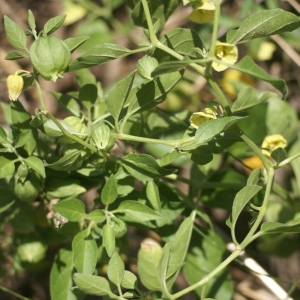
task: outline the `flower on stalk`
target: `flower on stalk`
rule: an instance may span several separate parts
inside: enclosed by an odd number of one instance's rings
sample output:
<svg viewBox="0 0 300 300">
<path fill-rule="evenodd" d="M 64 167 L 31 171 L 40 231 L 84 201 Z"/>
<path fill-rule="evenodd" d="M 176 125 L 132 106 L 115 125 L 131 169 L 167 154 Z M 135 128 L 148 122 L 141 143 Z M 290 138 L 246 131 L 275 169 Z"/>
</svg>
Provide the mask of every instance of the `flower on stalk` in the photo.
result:
<svg viewBox="0 0 300 300">
<path fill-rule="evenodd" d="M 198 129 L 199 126 L 206 121 L 214 119 L 216 119 L 217 114 L 215 110 L 215 109 L 208 107 L 203 110 L 199 112 L 193 113 L 191 117 L 190 118 L 190 125 L 196 129 Z"/>
<path fill-rule="evenodd" d="M 228 64 L 232 65 L 237 61 L 238 57 L 238 50 L 236 46 L 236 45 L 221 42 L 217 41 L 216 43 L 215 50 L 215 58 Z M 217 72 L 222 71 L 228 68 L 228 66 L 226 66 L 217 62 L 213 62 L 212 66 Z"/>
<path fill-rule="evenodd" d="M 214 20 L 214 15 L 216 7 L 213 1 L 207 0 L 201 0 L 194 8 L 192 12 L 189 16 L 189 19 L 194 22 L 199 24 L 206 23 L 210 22 Z"/>
<path fill-rule="evenodd" d="M 286 148 L 287 146 L 287 142 L 285 138 L 281 135 L 279 134 L 276 134 L 272 135 L 266 136 L 262 144 L 261 149 L 262 147 L 262 152 L 265 156 L 270 157 L 271 157 L 271 152 L 278 148 Z"/>
<path fill-rule="evenodd" d="M 7 82 L 6 80 L 8 91 L 8 95 L 10 100 L 15 101 L 17 100 L 19 96 L 23 89 L 24 83 L 23 77 L 17 74 L 21 71 L 18 70 L 14 75 L 9 75 L 7 78 Z"/>
</svg>

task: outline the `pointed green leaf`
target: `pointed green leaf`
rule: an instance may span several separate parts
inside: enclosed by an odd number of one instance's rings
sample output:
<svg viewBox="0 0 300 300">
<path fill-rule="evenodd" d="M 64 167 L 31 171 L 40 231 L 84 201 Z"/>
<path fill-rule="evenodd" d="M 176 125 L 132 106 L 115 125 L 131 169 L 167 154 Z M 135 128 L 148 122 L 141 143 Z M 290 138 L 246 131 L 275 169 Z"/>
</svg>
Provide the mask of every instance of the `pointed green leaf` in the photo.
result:
<svg viewBox="0 0 300 300">
<path fill-rule="evenodd" d="M 97 245 L 95 240 L 90 233 L 90 230 L 86 229 L 78 233 L 74 238 L 72 242 L 73 258 L 73 263 L 78 272 L 88 274 L 93 274 L 97 263 Z"/>
<path fill-rule="evenodd" d="M 167 242 L 163 248 L 163 254 L 159 263 L 158 274 L 158 278 L 161 285 L 161 289 L 167 293 L 169 293 L 169 291 L 167 287 L 167 272 L 169 265 L 170 258 L 172 245 L 172 242 Z"/>
<path fill-rule="evenodd" d="M 82 86 L 79 92 L 79 100 L 81 101 L 85 108 L 89 110 L 94 104 L 96 101 L 98 94 L 97 86 L 93 84 L 86 84 Z"/>
<path fill-rule="evenodd" d="M 284 99 L 285 99 L 287 92 L 287 88 L 286 84 L 284 80 L 272 77 L 269 75 L 252 60 L 249 56 L 245 56 L 240 62 L 234 65 L 230 66 L 232 68 L 241 71 L 241 72 L 258 79 L 265 81 L 269 83 L 279 91 L 282 93 L 283 100 Z"/>
<path fill-rule="evenodd" d="M 2 156 L 0 156 L 0 178 L 4 178 L 8 176 L 10 176 L 14 174 L 15 168 L 14 162 Z"/>
<path fill-rule="evenodd" d="M 95 209 L 97 210 L 93 210 L 92 212 L 85 216 L 85 220 L 86 219 L 99 223 L 101 223 L 105 221 L 106 217 L 103 211 L 99 209 Z"/>
<path fill-rule="evenodd" d="M 234 44 L 245 42 L 257 38 L 259 38 L 290 31 L 292 31 L 300 27 L 300 20 L 296 15 L 281 9 L 274 9 L 272 10 L 265 10 L 257 12 L 253 14 L 244 20 L 242 24 L 228 42 Z"/>
<path fill-rule="evenodd" d="M 147 198 L 148 198 L 151 204 L 154 209 L 159 211 L 161 210 L 161 206 L 160 199 L 159 190 L 157 186 L 154 181 L 150 181 L 147 183 L 146 192 Z"/>
<path fill-rule="evenodd" d="M 128 99 L 129 106 L 127 112 L 128 115 L 133 115 L 134 113 L 141 112 L 145 110 L 149 109 L 164 101 L 167 94 L 177 83 L 181 79 L 183 75 L 184 71 L 183 70 L 179 72 L 175 72 L 168 74 L 162 75 L 149 82 L 145 84 L 138 90 L 136 94 L 133 95 L 131 99 Z"/>
<path fill-rule="evenodd" d="M 23 58 L 27 58 L 28 56 L 22 52 L 15 50 L 10 51 L 5 57 L 5 60 L 17 60 Z"/>
<path fill-rule="evenodd" d="M 125 270 L 124 273 L 123 278 L 121 283 L 121 287 L 122 287 L 126 289 L 135 289 L 138 283 L 138 281 L 136 275 L 129 271 Z"/>
<path fill-rule="evenodd" d="M 6 132 L 1 125 L 0 123 L 0 144 L 8 142 L 7 141 L 7 136 Z"/>
<path fill-rule="evenodd" d="M 28 166 L 43 177 L 44 178 L 46 177 L 44 164 L 43 164 L 42 160 L 37 157 L 33 156 L 26 158 L 25 160 Z"/>
<path fill-rule="evenodd" d="M 91 37 L 85 36 L 79 36 L 81 37 L 69 38 L 63 41 L 67 44 L 67 45 L 71 53 L 73 52 L 86 41 Z"/>
<path fill-rule="evenodd" d="M 113 296 L 109 283 L 106 278 L 89 274 L 75 273 L 73 276 L 74 281 L 78 288 L 86 294 L 101 296 L 107 296 L 105 295 Z M 111 299 L 115 299 L 117 298 L 113 298 Z"/>
<path fill-rule="evenodd" d="M 123 279 L 125 268 L 123 260 L 121 258 L 117 252 L 115 251 L 112 256 L 109 262 L 108 267 L 107 273 L 109 280 L 113 283 L 118 287 L 120 287 Z"/>
<path fill-rule="evenodd" d="M 16 48 L 20 50 L 26 50 L 27 48 L 26 49 L 27 40 L 26 35 L 22 28 L 16 23 L 10 19 L 10 18 L 5 15 L 4 18 L 4 24 L 7 38 L 11 45 Z"/>
<path fill-rule="evenodd" d="M 34 30 L 35 30 L 36 27 L 35 18 L 31 10 L 29 8 L 28 13 L 28 23 L 31 29 Z"/>
<path fill-rule="evenodd" d="M 107 205 L 114 202 L 117 199 L 118 195 L 118 191 L 116 182 L 113 174 L 112 174 L 104 186 L 101 195 L 101 200 L 103 204 Z"/>
<path fill-rule="evenodd" d="M 21 133 L 17 136 L 16 135 L 15 142 L 15 148 L 19 148 L 24 146 L 28 141 L 32 135 L 32 133 L 29 129 L 28 131 L 25 131 Z"/>
<path fill-rule="evenodd" d="M 73 269 L 74 269 L 72 261 L 72 252 L 70 249 L 62 248 L 58 251 L 56 256 L 51 270 L 50 277 L 50 291 L 51 299 L 62 300 L 76 300 L 83 299 L 82 295 L 80 296 L 75 294 L 71 289 L 73 284 L 72 277 Z"/>
<path fill-rule="evenodd" d="M 168 174 L 172 173 L 172 171 L 170 171 L 159 166 L 157 162 L 152 156 L 145 154 L 134 154 L 134 153 L 126 156 L 122 159 L 122 163 L 125 169 L 133 176 L 137 179 L 143 181 L 149 181 L 153 179 L 153 178 L 162 177 Z"/>
<path fill-rule="evenodd" d="M 125 102 L 126 102 L 127 98 L 132 87 L 133 82 L 135 74 L 135 71 L 131 73 L 126 77 L 118 82 L 110 91 L 107 98 L 107 108 L 115 120 L 118 121 L 118 119 Z"/>
<path fill-rule="evenodd" d="M 54 210 L 70 221 L 78 221 L 83 217 L 85 216 L 85 206 L 83 202 L 79 200 L 75 199 L 65 199 L 67 200 L 63 200 L 52 206 Z"/>
<path fill-rule="evenodd" d="M 254 169 L 250 174 L 247 181 L 247 186 L 253 185 L 257 185 L 259 181 L 262 177 L 263 175 L 263 171 L 264 173 L 263 169 Z"/>
<path fill-rule="evenodd" d="M 272 150 L 271 156 L 276 162 L 278 164 L 285 160 L 288 156 L 286 152 L 283 148 L 279 147 L 281 148 L 278 148 L 273 151 Z"/>
<path fill-rule="evenodd" d="M 292 233 L 300 233 L 300 223 L 298 219 L 298 222 L 291 222 L 291 224 L 284 224 L 277 222 L 266 222 L 262 224 L 261 228 L 261 232 L 265 234 L 274 233 L 285 233 L 283 232 Z"/>
<path fill-rule="evenodd" d="M 103 244 L 106 250 L 109 257 L 113 256 L 112 255 L 115 250 L 115 236 L 114 231 L 112 227 L 109 223 L 107 224 L 105 224 L 103 228 Z"/>
<path fill-rule="evenodd" d="M 162 167 L 166 166 L 171 164 L 181 156 L 177 149 L 172 149 L 171 151 L 167 153 L 160 159 L 159 164 Z"/>
<path fill-rule="evenodd" d="M 44 33 L 48 35 L 49 35 L 58 29 L 63 23 L 67 15 L 65 14 L 49 19 L 44 26 Z"/>
<path fill-rule="evenodd" d="M 83 161 L 79 159 L 81 155 L 80 152 L 81 151 L 73 151 L 69 153 L 68 153 L 61 158 L 57 161 L 55 163 L 49 164 L 45 162 L 45 166 L 54 170 L 56 170 L 61 171 L 59 170 L 67 171 L 71 171 L 76 170 L 81 166 L 82 162 Z"/>
<path fill-rule="evenodd" d="M 131 54 L 131 51 L 119 45 L 115 44 L 104 43 L 100 45 L 94 46 L 72 62 L 67 69 L 69 72 L 102 64 L 111 60 L 125 56 Z"/>
<path fill-rule="evenodd" d="M 63 94 L 56 92 L 51 92 L 51 93 L 60 104 L 68 111 L 75 116 L 80 117 L 80 107 L 76 100 L 71 96 L 69 95 Z"/>
</svg>

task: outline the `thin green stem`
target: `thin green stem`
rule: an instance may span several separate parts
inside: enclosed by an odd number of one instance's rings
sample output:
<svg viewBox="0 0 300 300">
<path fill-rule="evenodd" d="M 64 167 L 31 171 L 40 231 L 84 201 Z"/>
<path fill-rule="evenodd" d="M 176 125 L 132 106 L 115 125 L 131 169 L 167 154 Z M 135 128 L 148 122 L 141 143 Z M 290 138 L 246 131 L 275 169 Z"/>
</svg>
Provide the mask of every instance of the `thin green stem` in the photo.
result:
<svg viewBox="0 0 300 300">
<path fill-rule="evenodd" d="M 196 283 L 181 291 L 175 294 L 174 293 L 170 299 L 173 300 L 177 299 L 190 292 L 201 286 L 205 285 L 206 284 L 220 272 L 234 260 L 241 254 L 242 250 L 237 249 L 225 260 L 217 267 L 211 272 Z"/>
<path fill-rule="evenodd" d="M 275 167 L 278 168 L 290 163 L 290 162 L 299 157 L 300 157 L 300 152 L 286 159 L 277 165 L 279 166 Z"/>
<path fill-rule="evenodd" d="M 220 10 L 220 0 L 215 0 L 215 5 L 216 7 L 214 15 L 214 21 L 212 37 L 210 49 L 209 54 L 210 55 L 208 56 L 215 57 L 215 47 L 217 39 L 218 30 L 219 26 Z"/>
<path fill-rule="evenodd" d="M 19 299 L 24 300 L 30 300 L 29 298 L 22 296 L 2 286 L 0 286 L 0 290 L 1 290 Z"/>
<path fill-rule="evenodd" d="M 243 133 L 242 135 L 241 133 L 241 137 L 247 144 L 258 157 L 259 157 L 263 164 L 266 169 L 273 168 L 272 162 L 264 155 L 259 147 L 250 139 Z"/>
<path fill-rule="evenodd" d="M 268 202 L 274 178 L 275 170 L 271 167 L 268 171 L 268 179 L 265 193 L 263 203 L 260 209 L 259 213 L 255 222 L 248 233 L 244 240 L 240 245 L 241 249 L 244 249 L 252 240 L 251 238 L 253 237 L 261 222 L 266 213 Z"/>
</svg>

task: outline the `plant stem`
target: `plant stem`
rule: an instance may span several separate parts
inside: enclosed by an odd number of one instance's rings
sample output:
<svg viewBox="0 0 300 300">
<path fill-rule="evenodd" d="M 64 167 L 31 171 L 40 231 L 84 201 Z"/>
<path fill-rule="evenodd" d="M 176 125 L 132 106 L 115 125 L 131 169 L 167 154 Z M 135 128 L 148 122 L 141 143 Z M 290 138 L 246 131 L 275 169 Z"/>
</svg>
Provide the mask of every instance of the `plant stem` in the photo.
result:
<svg viewBox="0 0 300 300">
<path fill-rule="evenodd" d="M 220 11 L 220 0 L 215 0 L 215 7 L 216 7 L 214 15 L 214 19 L 213 30 L 211 44 L 209 54 L 209 56 L 214 57 L 215 57 L 215 47 L 217 39 L 218 29 L 219 25 Z"/>
<path fill-rule="evenodd" d="M 300 152 L 286 159 L 277 165 L 279 166 L 275 167 L 278 168 L 290 163 L 290 162 L 299 157 L 300 157 Z"/>
<path fill-rule="evenodd" d="M 267 208 L 268 201 L 272 186 L 274 178 L 275 170 L 272 168 L 271 167 L 268 171 L 268 179 L 265 193 L 263 203 L 260 209 L 259 213 L 255 222 L 248 233 L 244 240 L 240 245 L 240 248 L 243 249 L 252 241 L 251 237 L 252 238 L 259 226 L 266 212 Z"/>
<path fill-rule="evenodd" d="M 235 259 L 241 254 L 242 250 L 237 249 L 225 260 L 217 267 L 211 272 L 196 283 L 181 291 L 175 294 L 174 293 L 170 299 L 170 300 L 174 300 L 177 299 L 201 286 L 205 285 L 206 284 L 221 271 Z"/>
<path fill-rule="evenodd" d="M 22 296 L 2 286 L 0 286 L 0 290 L 1 290 L 19 299 L 24 300 L 30 300 L 29 298 Z"/>
</svg>

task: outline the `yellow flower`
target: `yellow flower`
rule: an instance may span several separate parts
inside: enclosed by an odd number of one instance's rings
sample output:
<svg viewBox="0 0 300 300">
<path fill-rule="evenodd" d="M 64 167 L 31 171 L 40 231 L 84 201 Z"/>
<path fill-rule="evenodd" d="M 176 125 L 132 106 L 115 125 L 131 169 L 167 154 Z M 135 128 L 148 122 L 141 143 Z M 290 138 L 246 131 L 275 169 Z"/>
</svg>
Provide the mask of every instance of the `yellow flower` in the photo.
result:
<svg viewBox="0 0 300 300">
<path fill-rule="evenodd" d="M 191 14 L 189 15 L 189 19 L 194 22 L 200 24 L 210 22 L 214 20 L 215 5 L 212 1 L 208 0 L 201 0 L 196 6 L 193 10 Z"/>
<path fill-rule="evenodd" d="M 195 128 L 197 129 L 200 125 L 206 121 L 210 120 L 215 119 L 217 114 L 215 110 L 211 108 L 205 108 L 205 109 L 199 112 L 193 113 L 191 117 L 190 118 L 190 125 Z"/>
<path fill-rule="evenodd" d="M 271 152 L 280 147 L 283 148 L 287 147 L 287 142 L 285 138 L 281 135 L 279 134 L 276 134 L 272 135 L 266 136 L 262 144 L 262 153 L 268 157 L 272 156 L 271 155 Z"/>
<path fill-rule="evenodd" d="M 225 43 L 217 41 L 216 43 L 215 50 L 215 58 L 219 60 L 232 65 L 237 61 L 238 57 L 238 50 L 236 46 L 228 43 Z M 212 67 L 217 71 L 222 71 L 228 68 L 228 66 L 223 65 L 217 62 L 212 62 Z"/>
<path fill-rule="evenodd" d="M 9 97 L 10 100 L 15 101 L 17 100 L 19 96 L 22 91 L 24 85 L 24 81 L 22 77 L 23 76 L 18 75 L 19 70 L 14 74 L 16 75 L 9 75 L 7 79 L 7 85 Z"/>
</svg>

